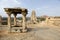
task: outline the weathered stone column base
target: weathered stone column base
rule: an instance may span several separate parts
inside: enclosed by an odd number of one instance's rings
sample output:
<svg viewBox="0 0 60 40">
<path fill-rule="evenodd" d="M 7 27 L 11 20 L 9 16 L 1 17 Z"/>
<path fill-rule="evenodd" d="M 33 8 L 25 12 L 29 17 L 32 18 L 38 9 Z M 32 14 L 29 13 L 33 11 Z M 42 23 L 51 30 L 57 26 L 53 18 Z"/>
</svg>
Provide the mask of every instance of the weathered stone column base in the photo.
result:
<svg viewBox="0 0 60 40">
<path fill-rule="evenodd" d="M 11 31 L 11 29 L 8 29 L 8 33 L 12 32 Z"/>
<path fill-rule="evenodd" d="M 23 29 L 22 31 L 23 33 L 27 32 L 27 29 Z"/>
</svg>

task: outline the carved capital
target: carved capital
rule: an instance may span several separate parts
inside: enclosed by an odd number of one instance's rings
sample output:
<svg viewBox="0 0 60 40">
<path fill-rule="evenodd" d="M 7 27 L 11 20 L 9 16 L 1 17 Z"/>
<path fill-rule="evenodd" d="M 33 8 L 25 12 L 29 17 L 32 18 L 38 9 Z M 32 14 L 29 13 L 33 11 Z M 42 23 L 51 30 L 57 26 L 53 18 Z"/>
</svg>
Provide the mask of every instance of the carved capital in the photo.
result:
<svg viewBox="0 0 60 40">
<path fill-rule="evenodd" d="M 26 12 L 22 12 L 22 15 L 25 16 L 27 15 Z"/>
<path fill-rule="evenodd" d="M 8 16 L 11 16 L 11 13 L 7 13 Z"/>
<path fill-rule="evenodd" d="M 15 16 L 17 16 L 17 14 L 12 14 Z"/>
</svg>

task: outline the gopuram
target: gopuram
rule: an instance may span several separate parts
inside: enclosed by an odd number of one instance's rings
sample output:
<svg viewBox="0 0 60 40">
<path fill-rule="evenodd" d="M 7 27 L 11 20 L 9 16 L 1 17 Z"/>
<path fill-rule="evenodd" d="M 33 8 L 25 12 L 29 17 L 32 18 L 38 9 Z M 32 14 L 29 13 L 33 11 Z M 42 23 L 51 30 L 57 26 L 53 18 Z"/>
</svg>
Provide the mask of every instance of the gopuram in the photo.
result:
<svg viewBox="0 0 60 40">
<path fill-rule="evenodd" d="M 28 10 L 24 8 L 4 8 L 4 9 L 8 16 L 8 32 L 26 32 L 27 31 L 26 22 L 26 15 L 28 14 Z M 22 14 L 23 24 L 22 22 L 22 27 L 18 26 L 16 20 L 17 13 L 18 14 Z M 11 25 L 11 14 L 15 15 L 14 16 L 14 25 Z"/>
<path fill-rule="evenodd" d="M 33 23 L 37 23 L 37 19 L 35 10 L 33 10 L 31 16 L 31 22 Z"/>
</svg>

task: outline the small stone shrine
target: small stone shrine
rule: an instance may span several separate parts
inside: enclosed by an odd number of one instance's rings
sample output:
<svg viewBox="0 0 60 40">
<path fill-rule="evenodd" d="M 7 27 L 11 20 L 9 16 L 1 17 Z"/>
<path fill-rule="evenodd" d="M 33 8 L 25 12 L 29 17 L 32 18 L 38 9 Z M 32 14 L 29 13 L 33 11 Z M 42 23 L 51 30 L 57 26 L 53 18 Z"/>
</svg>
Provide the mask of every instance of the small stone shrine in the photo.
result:
<svg viewBox="0 0 60 40">
<path fill-rule="evenodd" d="M 20 31 L 25 32 L 27 31 L 26 27 L 27 29 L 26 24 L 26 15 L 28 14 L 28 10 L 24 8 L 4 8 L 4 9 L 8 16 L 8 26 L 9 30 L 8 28 L 9 31 L 7 32 L 22 32 Z M 18 27 L 17 25 L 16 18 L 17 14 L 22 14 L 23 24 L 22 22 L 22 27 Z M 11 14 L 15 15 L 14 16 L 14 26 L 11 25 Z"/>
</svg>

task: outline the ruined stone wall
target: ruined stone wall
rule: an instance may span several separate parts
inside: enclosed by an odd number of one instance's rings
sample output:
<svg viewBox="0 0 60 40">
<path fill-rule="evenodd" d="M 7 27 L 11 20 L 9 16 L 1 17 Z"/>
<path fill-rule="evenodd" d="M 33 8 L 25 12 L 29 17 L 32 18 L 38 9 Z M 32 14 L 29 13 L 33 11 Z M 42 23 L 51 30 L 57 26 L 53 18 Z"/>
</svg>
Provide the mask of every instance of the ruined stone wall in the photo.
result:
<svg viewBox="0 0 60 40">
<path fill-rule="evenodd" d="M 47 20 L 47 24 L 58 26 L 60 26 L 60 18 L 53 18 L 55 17 L 51 18 Z"/>
</svg>

